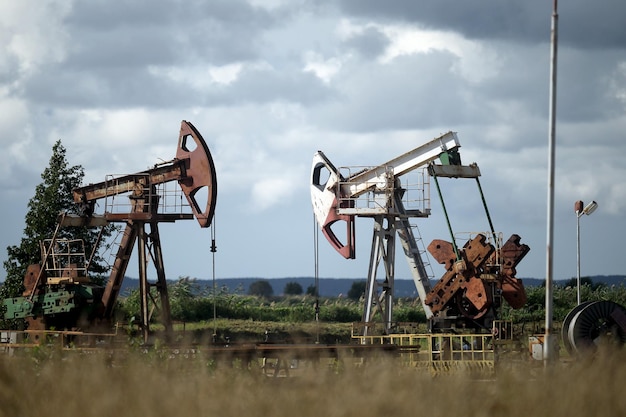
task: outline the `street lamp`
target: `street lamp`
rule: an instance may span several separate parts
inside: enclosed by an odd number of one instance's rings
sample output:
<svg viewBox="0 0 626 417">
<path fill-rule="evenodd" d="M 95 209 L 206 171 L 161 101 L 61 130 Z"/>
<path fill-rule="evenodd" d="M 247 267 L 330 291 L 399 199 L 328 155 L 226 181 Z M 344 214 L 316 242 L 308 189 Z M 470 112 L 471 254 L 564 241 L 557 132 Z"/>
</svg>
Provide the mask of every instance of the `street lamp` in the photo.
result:
<svg viewBox="0 0 626 417">
<path fill-rule="evenodd" d="M 574 206 L 577 219 L 577 305 L 581 304 L 581 285 L 580 278 L 581 280 L 580 267 L 580 218 L 583 214 L 588 215 L 592 214 L 596 210 L 598 206 L 597 202 L 593 201 L 584 207 L 584 202 L 580 201 L 576 201 Z"/>
</svg>

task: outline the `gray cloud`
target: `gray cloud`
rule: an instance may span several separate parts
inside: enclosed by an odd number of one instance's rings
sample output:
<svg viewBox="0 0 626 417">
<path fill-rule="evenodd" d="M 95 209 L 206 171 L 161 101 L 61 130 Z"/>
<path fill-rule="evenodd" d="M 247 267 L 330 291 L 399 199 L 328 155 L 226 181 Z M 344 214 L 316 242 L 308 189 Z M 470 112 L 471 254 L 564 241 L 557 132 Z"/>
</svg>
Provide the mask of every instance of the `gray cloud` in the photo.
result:
<svg viewBox="0 0 626 417">
<path fill-rule="evenodd" d="M 533 250 L 519 270 L 522 276 L 543 276 L 545 264 L 546 185 L 548 116 L 550 2 L 466 2 L 337 0 L 320 2 L 278 0 L 275 7 L 255 7 L 244 1 L 128 1 L 114 6 L 104 1 L 77 1 L 62 8 L 52 2 L 25 0 L 0 19 L 0 142 L 5 150 L 0 156 L 0 184 L 10 193 L 2 208 L 4 227 L 0 247 L 18 243 L 26 205 L 48 161 L 53 142 L 61 138 L 68 151 L 69 163 L 84 166 L 89 181 L 101 181 L 106 174 L 137 172 L 161 160 L 172 159 L 181 118 L 192 121 L 206 138 L 218 169 L 219 276 L 311 276 L 311 212 L 308 192 L 309 166 L 313 153 L 320 148 L 338 165 L 371 165 L 381 163 L 451 129 L 459 132 L 464 163 L 478 162 L 483 172 L 482 184 L 497 228 L 506 233 L 520 233 Z M 557 125 L 556 261 L 558 278 L 572 277 L 573 201 L 597 199 L 601 208 L 586 221 L 589 242 L 603 243 L 589 246 L 585 273 L 621 273 L 615 261 L 625 231 L 621 215 L 626 208 L 626 189 L 618 179 L 626 175 L 621 158 L 625 151 L 626 69 L 622 4 L 609 0 L 593 4 L 577 0 L 561 4 Z M 162 232 L 168 273 L 206 278 L 207 233 L 190 225 L 173 225 Z M 358 261 L 344 262 L 325 246 L 322 275 L 360 277 L 366 274 L 371 231 L 368 218 L 358 222 Z M 469 209 L 469 198 L 475 198 L 473 184 L 454 183 L 450 189 L 450 213 L 458 230 L 485 225 L 482 213 Z M 425 240 L 448 236 L 441 212 L 435 205 L 432 217 L 419 223 Z M 242 238 L 250 249 L 241 263 Z M 183 233 L 188 247 L 178 244 Z"/>
<path fill-rule="evenodd" d="M 347 47 L 355 50 L 360 54 L 367 59 L 374 59 L 382 55 L 389 43 L 388 37 L 379 30 L 375 28 L 366 28 L 363 33 L 350 38 L 344 43 Z"/>
<path fill-rule="evenodd" d="M 333 103 L 322 103 L 316 113 L 315 122 L 329 128 L 355 132 L 371 132 L 433 127 L 447 124 L 451 126 L 463 124 L 470 109 L 463 99 L 463 86 L 456 75 L 449 73 L 455 58 L 445 53 L 432 53 L 432 54 L 398 58 L 394 65 L 369 65 L 359 62 L 344 70 L 344 75 L 336 82 L 337 88 L 341 93 Z M 441 94 L 443 84 L 447 94 Z"/>
<path fill-rule="evenodd" d="M 340 0 L 339 4 L 343 11 L 356 17 L 375 20 L 384 19 L 420 24 L 430 28 L 459 32 L 471 39 L 505 39 L 514 41 L 535 43 L 549 41 L 552 10 L 552 2 L 535 0 L 521 2 L 515 1 L 485 0 L 456 2 L 452 1 L 424 0 L 394 0 L 383 2 L 372 0 Z M 584 48 L 623 48 L 626 43 L 626 33 L 623 29 L 623 20 L 626 15 L 626 4 L 619 0 L 602 0 L 594 3 L 582 0 L 559 2 L 559 18 L 560 40 L 565 45 L 574 45 Z"/>
</svg>

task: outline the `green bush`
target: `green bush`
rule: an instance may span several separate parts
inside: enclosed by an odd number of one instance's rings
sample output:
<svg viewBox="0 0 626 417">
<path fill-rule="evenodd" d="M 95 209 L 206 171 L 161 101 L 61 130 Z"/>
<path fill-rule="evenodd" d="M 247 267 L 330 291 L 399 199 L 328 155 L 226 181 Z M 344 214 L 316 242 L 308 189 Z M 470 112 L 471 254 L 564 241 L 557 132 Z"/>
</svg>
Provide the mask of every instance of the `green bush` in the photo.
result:
<svg viewBox="0 0 626 417">
<path fill-rule="evenodd" d="M 333 322 L 340 322 L 345 323 L 354 322 L 358 322 L 362 320 L 362 310 L 356 306 L 344 305 L 335 305 L 337 304 L 329 306 L 322 306 L 320 309 L 320 320 L 324 321 Z"/>
<path fill-rule="evenodd" d="M 400 322 L 405 322 L 426 323 L 426 316 L 422 308 L 408 307 L 402 307 L 394 309 L 394 313 L 395 321 Z"/>
<path fill-rule="evenodd" d="M 305 323 L 315 319 L 315 298 L 309 295 L 301 296 L 266 297 L 253 295 L 231 294 L 222 288 L 215 295 L 211 292 L 202 294 L 196 291 L 189 291 L 191 283 L 182 279 L 179 286 L 173 285 L 170 300 L 173 321 L 194 322 L 213 320 L 215 314 L 217 318 L 292 323 Z M 505 302 L 502 308 L 502 318 L 512 320 L 516 323 L 539 323 L 545 320 L 545 287 L 531 287 L 526 289 L 528 301 L 524 307 L 518 310 L 512 310 Z M 320 302 L 320 320 L 326 322 L 348 323 L 361 321 L 363 309 L 362 302 L 344 298 L 322 298 Z M 626 286 L 594 286 L 586 284 L 581 287 L 581 300 L 586 301 L 609 300 L 626 306 Z M 554 286 L 553 303 L 554 320 L 561 322 L 576 304 L 577 294 L 576 288 L 571 286 Z M 418 300 L 410 299 L 397 299 L 394 309 L 394 321 L 426 323 L 425 315 Z M 135 290 L 119 301 L 118 310 L 127 320 L 134 316 L 139 317 L 139 293 Z"/>
</svg>

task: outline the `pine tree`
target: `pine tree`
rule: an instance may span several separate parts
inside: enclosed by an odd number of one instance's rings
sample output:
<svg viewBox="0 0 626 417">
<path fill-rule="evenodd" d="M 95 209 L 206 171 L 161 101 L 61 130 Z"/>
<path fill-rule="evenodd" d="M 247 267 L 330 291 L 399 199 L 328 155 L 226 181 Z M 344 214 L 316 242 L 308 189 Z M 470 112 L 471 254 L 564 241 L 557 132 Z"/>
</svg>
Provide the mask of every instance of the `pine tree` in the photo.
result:
<svg viewBox="0 0 626 417">
<path fill-rule="evenodd" d="M 25 217 L 25 226 L 20 245 L 7 247 L 8 258 L 4 263 L 6 278 L 4 283 L 0 289 L 0 300 L 7 298 L 20 296 L 24 290 L 23 280 L 27 267 L 32 264 L 40 263 L 42 257 L 40 247 L 40 241 L 52 238 L 57 226 L 58 217 L 61 212 L 76 213 L 76 206 L 73 199 L 72 190 L 80 186 L 84 176 L 84 170 L 81 165 L 69 166 L 66 158 L 66 150 L 59 139 L 53 146 L 49 166 L 41 173 L 42 182 L 35 189 L 35 193 L 28 204 L 28 211 Z M 89 255 L 96 244 L 99 230 L 82 227 L 65 227 L 58 230 L 57 239 L 82 239 L 85 243 L 85 252 Z M 103 265 L 101 257 L 95 255 L 90 268 L 94 274 L 101 274 L 106 271 L 107 267 Z M 114 226 L 107 226 L 102 237 L 109 237 Z"/>
</svg>

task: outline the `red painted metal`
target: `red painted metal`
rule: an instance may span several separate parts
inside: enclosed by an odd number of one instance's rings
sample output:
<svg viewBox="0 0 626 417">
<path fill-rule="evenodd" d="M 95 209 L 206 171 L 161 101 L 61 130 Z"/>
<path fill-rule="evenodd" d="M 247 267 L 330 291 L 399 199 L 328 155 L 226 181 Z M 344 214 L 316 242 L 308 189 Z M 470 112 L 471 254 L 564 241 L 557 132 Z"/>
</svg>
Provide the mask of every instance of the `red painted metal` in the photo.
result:
<svg viewBox="0 0 626 417">
<path fill-rule="evenodd" d="M 217 186 L 215 166 L 213 162 L 211 154 L 203 138 L 196 128 L 189 122 L 183 120 L 181 125 L 176 158 L 185 161 L 185 173 L 179 181 L 179 183 L 191 207 L 194 214 L 201 227 L 206 227 L 210 226 L 215 211 L 217 192 Z M 203 187 L 207 187 L 207 202 L 202 208 L 196 198 L 197 194 Z M 194 147 L 189 146 L 190 139 L 196 143 Z"/>
</svg>

